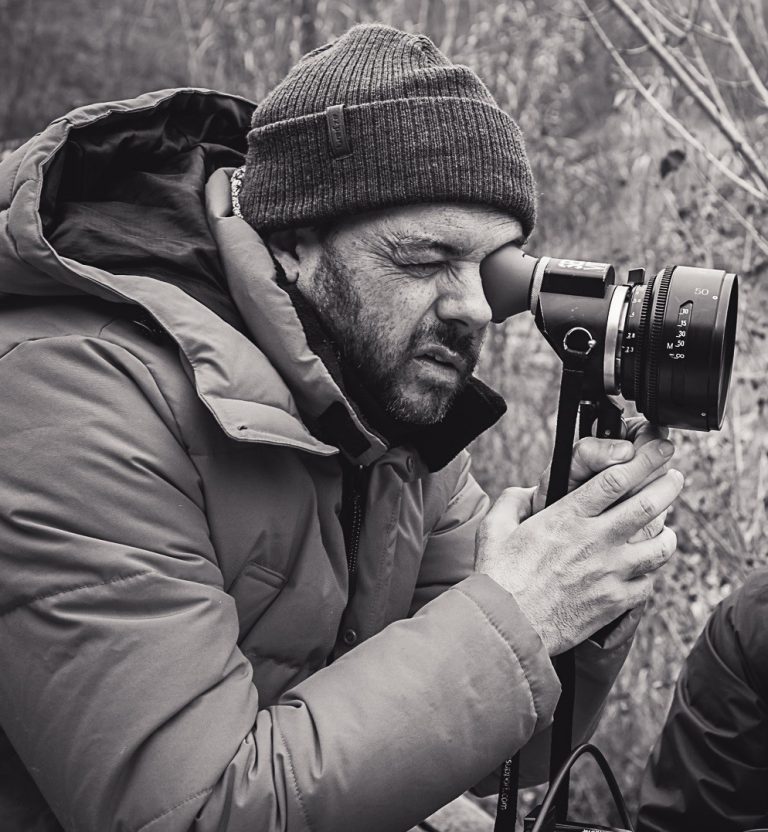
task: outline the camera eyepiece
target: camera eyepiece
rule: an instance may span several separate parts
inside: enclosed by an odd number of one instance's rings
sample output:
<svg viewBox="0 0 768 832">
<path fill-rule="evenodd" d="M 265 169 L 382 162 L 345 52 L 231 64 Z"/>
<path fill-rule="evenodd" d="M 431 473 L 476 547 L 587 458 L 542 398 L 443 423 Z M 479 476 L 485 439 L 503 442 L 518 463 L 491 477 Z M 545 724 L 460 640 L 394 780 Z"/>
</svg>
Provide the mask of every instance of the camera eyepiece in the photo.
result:
<svg viewBox="0 0 768 832">
<path fill-rule="evenodd" d="M 529 308 L 540 330 L 561 358 L 566 358 L 565 334 L 581 327 L 597 342 L 589 357 L 586 392 L 596 397 L 620 393 L 653 423 L 706 431 L 722 427 L 735 350 L 738 300 L 738 277 L 725 271 L 672 265 L 645 280 L 642 268 L 629 271 L 629 282 L 616 284 L 614 268 L 609 264 L 531 256 L 510 243 L 487 256 L 479 267 L 484 289 L 496 323 Z"/>
</svg>

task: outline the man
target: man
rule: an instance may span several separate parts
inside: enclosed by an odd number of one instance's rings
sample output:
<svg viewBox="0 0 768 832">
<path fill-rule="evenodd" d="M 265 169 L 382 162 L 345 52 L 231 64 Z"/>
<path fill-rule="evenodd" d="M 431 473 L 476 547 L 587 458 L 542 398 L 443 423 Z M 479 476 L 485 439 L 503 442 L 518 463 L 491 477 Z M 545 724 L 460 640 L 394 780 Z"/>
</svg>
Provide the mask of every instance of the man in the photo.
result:
<svg viewBox="0 0 768 832">
<path fill-rule="evenodd" d="M 762 569 L 749 576 L 743 586 L 718 605 L 689 655 L 679 677 L 666 723 L 651 757 L 642 785 L 638 829 L 644 832 L 740 832 L 757 827 L 768 828 L 768 660 L 768 631 L 766 627 L 768 599 L 768 570 Z"/>
<path fill-rule="evenodd" d="M 2 167 L 4 221 L 0 258 L 3 419 L 0 429 L 0 668 L 2 830 L 404 830 L 485 777 L 521 746 L 528 782 L 545 779 L 546 731 L 560 689 L 549 656 L 579 644 L 578 734 L 589 734 L 627 650 L 653 571 L 671 556 L 675 536 L 663 527 L 664 512 L 680 489 L 680 477 L 664 471 L 673 446 L 645 427 L 620 443 L 584 442 L 577 451 L 572 495 L 542 511 L 545 487 L 508 490 L 493 509 L 471 475 L 465 445 L 503 413 L 501 399 L 471 375 L 491 316 L 479 279 L 479 262 L 499 245 L 528 236 L 535 220 L 533 183 L 519 130 L 469 69 L 453 65 L 426 39 L 381 26 L 361 26 L 303 59 L 256 111 L 244 100 L 200 91 L 165 91 L 130 102 L 87 107 L 59 119 Z M 588 636 L 632 609 L 601 646 Z"/>
</svg>

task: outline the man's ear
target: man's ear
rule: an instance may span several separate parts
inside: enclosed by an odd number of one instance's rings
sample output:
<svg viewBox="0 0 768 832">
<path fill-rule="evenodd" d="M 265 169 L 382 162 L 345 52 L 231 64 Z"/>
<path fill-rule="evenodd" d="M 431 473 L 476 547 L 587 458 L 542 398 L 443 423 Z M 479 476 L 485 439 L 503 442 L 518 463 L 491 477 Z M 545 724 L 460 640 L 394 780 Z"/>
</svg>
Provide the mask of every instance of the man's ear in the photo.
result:
<svg viewBox="0 0 768 832">
<path fill-rule="evenodd" d="M 319 253 L 320 246 L 316 232 L 311 227 L 302 227 L 276 231 L 271 233 L 267 240 L 268 247 L 283 269 L 286 278 L 290 283 L 295 283 L 303 272 L 313 268 L 315 260 Z"/>
</svg>

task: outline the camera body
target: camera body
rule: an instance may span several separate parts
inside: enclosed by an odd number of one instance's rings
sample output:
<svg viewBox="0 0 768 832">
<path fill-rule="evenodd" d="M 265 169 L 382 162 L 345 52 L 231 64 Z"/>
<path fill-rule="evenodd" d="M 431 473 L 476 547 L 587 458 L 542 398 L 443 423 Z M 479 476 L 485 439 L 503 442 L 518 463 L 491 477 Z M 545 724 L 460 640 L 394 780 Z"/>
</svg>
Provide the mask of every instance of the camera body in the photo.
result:
<svg viewBox="0 0 768 832">
<path fill-rule="evenodd" d="M 617 283 L 614 267 L 606 263 L 530 256 L 511 243 L 488 255 L 481 264 L 482 284 L 496 323 L 527 309 L 534 315 L 536 325 L 564 363 L 577 355 L 584 365 L 583 399 L 597 401 L 619 393 L 655 424 L 706 431 L 722 427 L 735 347 L 738 299 L 738 276 L 719 270 L 672 265 L 647 278 L 644 269 L 630 269 L 626 282 Z"/>
</svg>

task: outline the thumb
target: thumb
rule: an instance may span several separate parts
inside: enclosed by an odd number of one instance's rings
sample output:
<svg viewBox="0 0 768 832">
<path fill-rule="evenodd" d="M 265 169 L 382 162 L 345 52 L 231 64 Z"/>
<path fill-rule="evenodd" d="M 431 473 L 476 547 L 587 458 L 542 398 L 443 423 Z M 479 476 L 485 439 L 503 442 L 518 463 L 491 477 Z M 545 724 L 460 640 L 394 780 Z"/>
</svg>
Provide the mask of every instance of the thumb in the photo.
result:
<svg viewBox="0 0 768 832">
<path fill-rule="evenodd" d="M 507 523 L 521 524 L 532 515 L 532 498 L 537 487 L 509 487 L 502 492 L 493 507 L 493 511 L 503 513 Z"/>
<path fill-rule="evenodd" d="M 569 492 L 586 482 L 596 474 L 610 466 L 621 462 L 625 462 L 633 457 L 635 450 L 631 441 L 623 440 L 614 440 L 592 437 L 585 437 L 576 442 L 573 448 L 568 487 Z M 534 513 L 544 509 L 549 485 L 551 466 L 544 471 L 533 500 Z"/>
<path fill-rule="evenodd" d="M 570 488 L 583 484 L 593 476 L 614 464 L 627 461 L 633 457 L 635 452 L 632 442 L 625 440 L 586 437 L 579 440 L 574 446 L 570 477 L 571 481 Z"/>
</svg>

